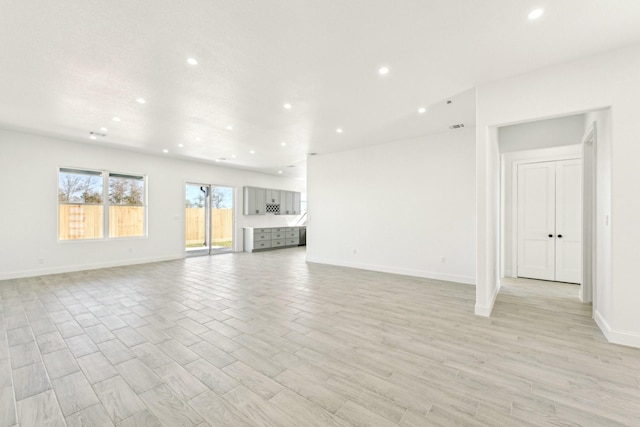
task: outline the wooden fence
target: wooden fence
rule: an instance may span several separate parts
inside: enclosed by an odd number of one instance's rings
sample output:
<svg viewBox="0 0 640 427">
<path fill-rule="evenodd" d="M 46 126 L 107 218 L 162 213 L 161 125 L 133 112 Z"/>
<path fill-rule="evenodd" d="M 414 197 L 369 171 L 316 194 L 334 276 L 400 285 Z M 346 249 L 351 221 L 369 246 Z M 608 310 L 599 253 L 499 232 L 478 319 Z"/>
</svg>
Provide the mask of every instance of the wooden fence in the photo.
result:
<svg viewBox="0 0 640 427">
<path fill-rule="evenodd" d="M 186 245 L 189 246 L 203 245 L 205 241 L 205 208 L 186 208 Z M 211 213 L 212 217 L 212 243 L 219 244 L 226 242 L 231 242 L 233 237 L 233 209 L 213 209 Z"/>
<path fill-rule="evenodd" d="M 103 209 L 102 205 L 76 205 L 67 204 L 59 206 L 59 238 L 65 240 L 99 238 L 103 237 Z M 119 237 L 144 236 L 145 207 L 136 206 L 109 206 L 109 237 Z"/>
<path fill-rule="evenodd" d="M 65 204 L 59 206 L 59 239 L 64 240 L 99 238 L 103 238 L 103 207 L 99 205 L 79 205 Z M 109 206 L 109 237 L 144 236 L 145 208 L 136 206 Z M 194 246 L 205 243 L 205 215 L 204 208 L 186 208 L 186 246 Z M 233 209 L 213 209 L 212 214 L 212 239 L 214 244 L 226 242 L 231 242 L 233 234 Z"/>
<path fill-rule="evenodd" d="M 84 239 L 99 238 L 103 237 L 103 207 L 96 205 L 59 205 L 59 239 L 63 240 L 74 239 Z"/>
</svg>

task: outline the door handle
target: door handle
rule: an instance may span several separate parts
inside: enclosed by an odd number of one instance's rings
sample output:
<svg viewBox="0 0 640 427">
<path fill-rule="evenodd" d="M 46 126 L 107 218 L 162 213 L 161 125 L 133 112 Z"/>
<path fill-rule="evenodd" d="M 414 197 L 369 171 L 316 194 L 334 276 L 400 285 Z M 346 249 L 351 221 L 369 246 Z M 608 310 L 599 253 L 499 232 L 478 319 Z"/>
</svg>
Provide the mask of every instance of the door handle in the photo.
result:
<svg viewBox="0 0 640 427">
<path fill-rule="evenodd" d="M 560 238 L 564 237 L 560 234 L 559 233 L 557 237 Z"/>
<path fill-rule="evenodd" d="M 553 237 L 553 234 L 549 234 L 548 237 L 551 238 Z"/>
</svg>

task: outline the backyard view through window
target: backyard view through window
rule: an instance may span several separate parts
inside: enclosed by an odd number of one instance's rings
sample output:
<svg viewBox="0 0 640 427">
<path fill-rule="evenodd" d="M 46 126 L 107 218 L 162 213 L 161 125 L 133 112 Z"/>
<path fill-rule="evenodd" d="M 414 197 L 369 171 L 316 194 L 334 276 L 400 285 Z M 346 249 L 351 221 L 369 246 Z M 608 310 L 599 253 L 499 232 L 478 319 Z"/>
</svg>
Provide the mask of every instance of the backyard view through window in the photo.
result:
<svg viewBox="0 0 640 427">
<path fill-rule="evenodd" d="M 59 171 L 58 188 L 59 214 L 58 236 L 60 240 L 97 239 L 105 237 L 104 228 L 108 229 L 108 237 L 122 237 L 145 236 L 145 177 L 97 171 L 62 168 Z"/>
<path fill-rule="evenodd" d="M 144 236 L 144 219 L 145 215 L 144 198 L 144 177 L 109 173 L 109 237 Z"/>
<path fill-rule="evenodd" d="M 186 184 L 185 215 L 185 224 L 186 250 L 189 255 L 199 255 L 228 252 L 232 251 L 233 241 L 233 188 L 229 187 L 195 184 Z"/>
</svg>

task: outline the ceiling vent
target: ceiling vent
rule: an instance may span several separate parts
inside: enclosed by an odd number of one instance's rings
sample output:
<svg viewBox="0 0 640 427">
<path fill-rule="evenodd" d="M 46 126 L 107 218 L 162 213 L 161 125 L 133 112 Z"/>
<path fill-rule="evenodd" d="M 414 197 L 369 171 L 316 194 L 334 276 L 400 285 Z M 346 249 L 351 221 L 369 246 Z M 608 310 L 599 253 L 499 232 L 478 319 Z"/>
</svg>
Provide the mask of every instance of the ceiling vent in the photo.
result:
<svg viewBox="0 0 640 427">
<path fill-rule="evenodd" d="M 91 136 L 102 137 L 106 137 L 107 135 L 103 133 L 91 131 L 90 134 Z"/>
<path fill-rule="evenodd" d="M 449 129 L 460 129 L 465 127 L 463 123 L 459 123 L 461 124 L 455 124 L 449 127 Z"/>
<path fill-rule="evenodd" d="M 295 168 L 296 166 L 292 164 L 290 165 L 288 165 L 287 168 Z"/>
</svg>

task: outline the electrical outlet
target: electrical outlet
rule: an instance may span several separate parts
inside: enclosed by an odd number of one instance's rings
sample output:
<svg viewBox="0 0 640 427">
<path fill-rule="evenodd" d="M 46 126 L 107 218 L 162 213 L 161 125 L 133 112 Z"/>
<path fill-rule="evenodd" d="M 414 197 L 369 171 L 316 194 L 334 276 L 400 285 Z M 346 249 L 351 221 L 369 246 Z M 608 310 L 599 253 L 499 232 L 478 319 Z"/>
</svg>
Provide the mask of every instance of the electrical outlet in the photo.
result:
<svg viewBox="0 0 640 427">
<path fill-rule="evenodd" d="M 440 263 L 446 263 L 446 257 L 442 256 L 441 258 L 440 256 Z"/>
</svg>

